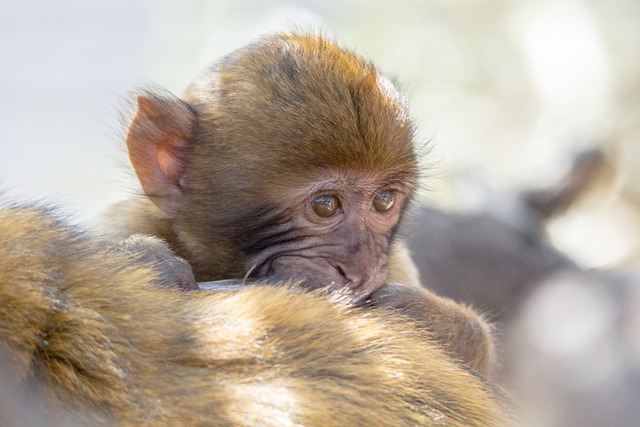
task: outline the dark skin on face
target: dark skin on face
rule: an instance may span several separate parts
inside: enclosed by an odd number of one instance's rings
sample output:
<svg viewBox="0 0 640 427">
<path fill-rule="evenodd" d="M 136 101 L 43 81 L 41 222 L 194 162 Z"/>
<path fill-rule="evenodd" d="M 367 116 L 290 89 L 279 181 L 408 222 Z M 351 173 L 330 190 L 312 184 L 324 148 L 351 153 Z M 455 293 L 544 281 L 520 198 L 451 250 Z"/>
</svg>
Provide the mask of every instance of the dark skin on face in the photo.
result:
<svg viewBox="0 0 640 427">
<path fill-rule="evenodd" d="M 412 136 L 413 130 L 402 95 L 370 64 L 318 37 L 283 35 L 260 41 L 221 60 L 191 85 L 183 99 L 148 93 L 138 97 L 138 110 L 127 139 L 130 157 L 147 196 L 172 220 L 179 243 L 177 252 L 192 262 L 196 278 L 201 281 L 233 278 L 299 280 L 309 289 L 324 287 L 342 291 L 358 302 L 383 285 L 387 275 L 389 251 L 400 218 L 416 184 L 418 171 Z"/>
<path fill-rule="evenodd" d="M 310 288 L 329 287 L 335 290 L 348 289 L 352 298 L 359 299 L 368 295 L 382 284 L 387 276 L 388 254 L 390 242 L 408 195 L 402 185 L 395 184 L 383 185 L 384 180 L 373 178 L 351 177 L 336 173 L 333 179 L 315 180 L 313 184 L 291 191 L 291 199 L 286 202 L 291 220 L 288 230 L 266 248 L 255 255 L 248 257 L 245 266 L 250 272 L 249 277 L 271 277 L 284 280 L 292 278 L 305 280 L 302 284 Z"/>
</svg>

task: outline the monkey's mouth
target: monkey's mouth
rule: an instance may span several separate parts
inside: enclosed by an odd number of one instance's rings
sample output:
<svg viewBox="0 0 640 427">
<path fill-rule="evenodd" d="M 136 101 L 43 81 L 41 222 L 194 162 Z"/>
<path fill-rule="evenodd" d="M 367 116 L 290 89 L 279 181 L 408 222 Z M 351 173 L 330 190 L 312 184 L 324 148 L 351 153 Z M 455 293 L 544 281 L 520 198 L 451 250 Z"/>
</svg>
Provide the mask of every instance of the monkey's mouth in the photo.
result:
<svg viewBox="0 0 640 427">
<path fill-rule="evenodd" d="M 359 304 L 367 299 L 372 291 L 363 281 L 350 280 L 340 265 L 333 265 L 326 259 L 322 257 L 310 257 L 287 254 L 280 254 L 265 260 L 251 269 L 247 277 L 251 281 L 265 279 L 286 283 L 296 283 L 309 291 L 323 288 L 343 296 L 354 304 Z"/>
<path fill-rule="evenodd" d="M 264 278 L 275 279 L 279 281 L 295 281 L 300 282 L 305 288 L 314 289 L 329 287 L 336 290 L 347 287 L 351 284 L 344 274 L 341 268 L 335 268 L 323 258 L 310 258 L 302 256 L 292 255 L 281 255 L 271 259 L 254 269 L 249 276 L 251 278 L 260 279 Z"/>
</svg>

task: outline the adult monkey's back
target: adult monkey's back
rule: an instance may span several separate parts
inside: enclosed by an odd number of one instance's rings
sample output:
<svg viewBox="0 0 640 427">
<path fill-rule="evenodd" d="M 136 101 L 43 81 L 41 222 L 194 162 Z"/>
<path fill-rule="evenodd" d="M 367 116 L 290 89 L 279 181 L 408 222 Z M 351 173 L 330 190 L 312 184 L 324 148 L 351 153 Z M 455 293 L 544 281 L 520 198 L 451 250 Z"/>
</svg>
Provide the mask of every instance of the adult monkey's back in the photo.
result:
<svg viewBox="0 0 640 427">
<path fill-rule="evenodd" d="M 169 94 L 145 93 L 138 96 L 138 108 L 126 138 L 130 157 L 146 195 L 155 205 L 142 201 L 124 202 L 110 214 L 109 232 L 124 237 L 134 233 L 148 233 L 165 238 L 176 252 L 191 263 L 197 280 L 239 279 L 300 280 L 307 289 L 326 287 L 343 292 L 355 301 L 398 308 L 421 322 L 452 355 L 482 373 L 491 371 L 493 346 L 489 325 L 471 309 L 440 298 L 420 287 L 413 267 L 397 237 L 398 225 L 418 183 L 418 151 L 405 98 L 372 64 L 318 35 L 280 34 L 262 39 L 226 56 L 194 80 L 181 100 Z M 388 277 L 389 265 L 397 276 Z M 397 280 L 403 284 L 386 285 Z"/>
<path fill-rule="evenodd" d="M 404 318 L 385 310 L 369 312 L 332 301 L 323 292 L 301 293 L 286 287 L 247 287 L 237 292 L 183 291 L 167 284 L 184 281 L 184 264 L 168 258 L 157 241 L 130 253 L 128 246 L 112 248 L 104 241 L 72 229 L 46 211 L 23 206 L 0 209 L 0 398 L 0 423 L 4 426 L 76 425 L 309 426 L 501 426 L 503 421 L 493 390 L 480 377 L 457 365 Z"/>
</svg>

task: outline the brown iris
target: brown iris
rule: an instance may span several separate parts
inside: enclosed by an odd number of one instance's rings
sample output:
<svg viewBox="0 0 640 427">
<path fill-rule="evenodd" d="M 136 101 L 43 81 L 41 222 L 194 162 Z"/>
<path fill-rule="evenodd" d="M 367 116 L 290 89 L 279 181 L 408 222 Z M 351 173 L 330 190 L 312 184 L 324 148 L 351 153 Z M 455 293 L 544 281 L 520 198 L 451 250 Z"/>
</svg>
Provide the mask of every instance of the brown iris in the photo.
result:
<svg viewBox="0 0 640 427">
<path fill-rule="evenodd" d="M 375 210 L 379 212 L 385 212 L 389 210 L 394 205 L 395 201 L 395 193 L 392 191 L 383 191 L 375 196 L 372 203 Z"/>
<path fill-rule="evenodd" d="M 336 196 L 327 195 L 323 195 L 317 197 L 313 200 L 311 205 L 313 210 L 318 216 L 323 217 L 329 217 L 333 215 L 338 209 L 340 205 L 339 201 Z"/>
</svg>

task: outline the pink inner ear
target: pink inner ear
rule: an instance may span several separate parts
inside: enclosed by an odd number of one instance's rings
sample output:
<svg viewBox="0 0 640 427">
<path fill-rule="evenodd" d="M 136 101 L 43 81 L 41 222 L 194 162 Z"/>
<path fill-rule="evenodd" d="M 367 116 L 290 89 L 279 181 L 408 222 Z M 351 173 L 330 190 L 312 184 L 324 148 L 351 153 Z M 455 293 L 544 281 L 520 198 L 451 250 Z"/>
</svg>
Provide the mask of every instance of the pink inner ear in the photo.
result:
<svg viewBox="0 0 640 427">
<path fill-rule="evenodd" d="M 182 191 L 181 182 L 186 169 L 187 156 L 190 148 L 192 127 L 196 117 L 186 104 L 176 98 L 158 97 L 148 94 L 138 97 L 138 109 L 135 117 L 130 126 L 127 141 L 130 159 L 145 192 L 156 205 L 167 214 L 171 215 L 175 213 L 181 201 Z"/>
<path fill-rule="evenodd" d="M 159 143 L 156 156 L 158 167 L 168 182 L 176 186 L 180 186 L 180 181 L 186 170 L 185 153 L 186 149 L 181 149 L 175 146 L 179 144 L 163 143 Z"/>
</svg>

